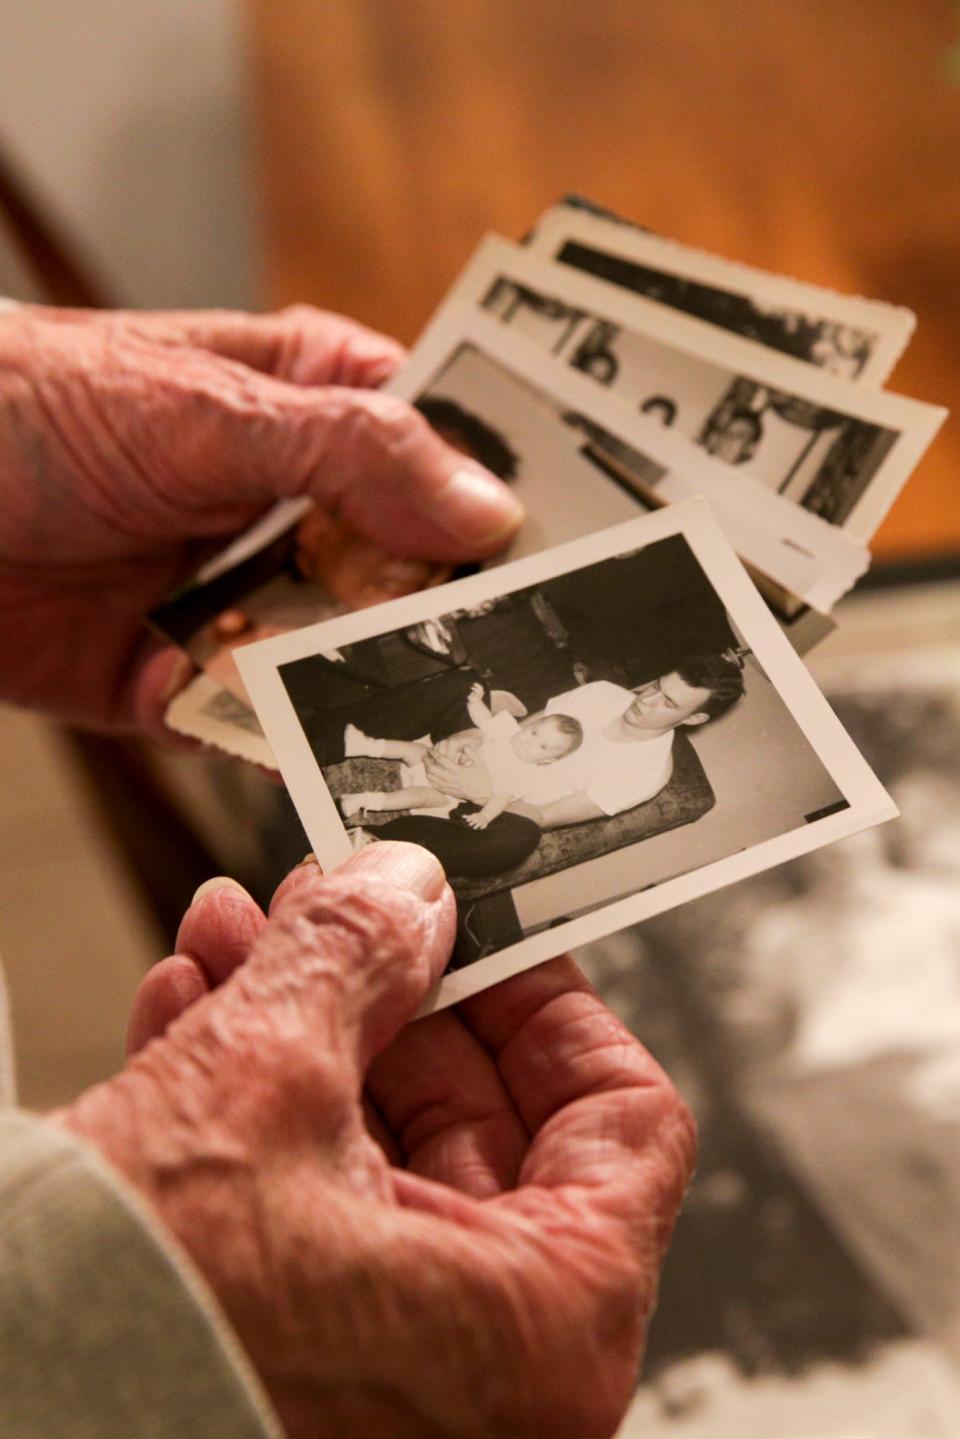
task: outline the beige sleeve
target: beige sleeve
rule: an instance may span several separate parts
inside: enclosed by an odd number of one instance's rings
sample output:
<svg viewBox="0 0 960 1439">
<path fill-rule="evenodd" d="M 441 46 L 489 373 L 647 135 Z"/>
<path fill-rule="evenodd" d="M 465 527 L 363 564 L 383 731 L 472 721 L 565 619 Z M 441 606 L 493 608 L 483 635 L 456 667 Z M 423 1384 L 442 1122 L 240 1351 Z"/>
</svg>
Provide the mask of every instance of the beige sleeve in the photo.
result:
<svg viewBox="0 0 960 1439">
<path fill-rule="evenodd" d="M 0 1114 L 0 1425 L 4 1439 L 215 1439 L 279 1439 L 281 1429 L 239 1344 L 193 1266 L 166 1237 L 152 1211 L 89 1149 L 40 1119 L 10 1110 Z"/>
</svg>

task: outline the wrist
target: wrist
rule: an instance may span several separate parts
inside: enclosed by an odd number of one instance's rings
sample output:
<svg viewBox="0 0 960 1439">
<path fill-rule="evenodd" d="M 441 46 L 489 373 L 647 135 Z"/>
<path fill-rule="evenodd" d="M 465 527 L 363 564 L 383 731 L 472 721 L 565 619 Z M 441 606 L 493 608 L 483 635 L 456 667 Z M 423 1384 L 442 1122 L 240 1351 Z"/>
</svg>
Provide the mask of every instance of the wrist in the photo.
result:
<svg viewBox="0 0 960 1439">
<path fill-rule="evenodd" d="M 163 1082 L 128 1069 L 108 1082 L 83 1093 L 72 1105 L 47 1115 L 48 1120 L 91 1148 L 145 1201 L 169 1240 L 181 1249 L 207 1282 L 242 1341 L 254 1357 L 256 1325 L 253 1311 L 263 1303 L 266 1252 L 253 1216 L 249 1181 L 254 1169 L 242 1147 L 227 1134 L 214 1134 L 204 1118 L 191 1116 L 189 1102 L 170 1102 Z M 255 1305 L 250 1297 L 254 1292 L 261 1297 Z"/>
<path fill-rule="evenodd" d="M 9 1262 L 4 1268 L 4 1434 L 73 1435 L 79 1415 L 100 1415 L 110 1433 L 141 1433 L 145 1410 L 158 1405 L 179 1437 L 196 1439 L 210 1431 L 279 1438 L 276 1417 L 259 1378 L 206 1283 L 149 1204 L 99 1152 L 61 1123 L 62 1111 L 51 1118 L 8 1110 L 0 1122 L 5 1187 L 4 1242 Z"/>
<path fill-rule="evenodd" d="M 70 1105 L 49 1113 L 46 1120 L 97 1151 L 103 1159 L 145 1197 L 152 1202 L 157 1191 L 156 1168 L 145 1149 L 144 1136 L 162 1131 L 163 1117 L 149 1100 L 137 1078 L 126 1070 L 115 1077 L 84 1092 Z"/>
</svg>

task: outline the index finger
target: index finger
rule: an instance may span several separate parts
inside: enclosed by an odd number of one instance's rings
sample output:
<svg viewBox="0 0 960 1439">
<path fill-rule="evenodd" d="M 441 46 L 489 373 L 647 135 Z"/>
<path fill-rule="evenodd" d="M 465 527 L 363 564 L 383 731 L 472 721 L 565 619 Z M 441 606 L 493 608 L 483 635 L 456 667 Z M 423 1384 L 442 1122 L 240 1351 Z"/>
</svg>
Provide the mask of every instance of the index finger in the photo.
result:
<svg viewBox="0 0 960 1439">
<path fill-rule="evenodd" d="M 296 384 L 311 385 L 334 384 L 374 388 L 384 383 L 398 369 L 407 353 L 398 342 L 343 316 L 300 303 L 273 314 L 259 315 L 214 311 L 192 316 L 188 313 L 175 317 L 195 344 Z"/>
<path fill-rule="evenodd" d="M 663 1070 L 605 1005 L 570 959 L 563 957 L 518 976 L 461 1004 L 461 1018 L 496 1060 L 503 1081 L 526 1128 L 534 1137 L 521 1174 L 521 1185 L 552 1188 L 571 1187 L 585 1193 L 590 1206 L 648 1234 L 651 1223 L 664 1246 L 693 1168 L 696 1136 L 692 1116 Z"/>
</svg>

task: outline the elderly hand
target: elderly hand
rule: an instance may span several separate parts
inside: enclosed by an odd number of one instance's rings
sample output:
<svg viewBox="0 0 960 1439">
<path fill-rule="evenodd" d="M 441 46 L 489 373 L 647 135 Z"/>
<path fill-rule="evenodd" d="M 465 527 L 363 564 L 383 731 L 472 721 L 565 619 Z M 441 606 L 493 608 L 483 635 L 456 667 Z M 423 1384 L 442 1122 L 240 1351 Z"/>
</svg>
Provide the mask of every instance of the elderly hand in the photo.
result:
<svg viewBox="0 0 960 1439">
<path fill-rule="evenodd" d="M 505 544 L 522 510 L 501 482 L 445 444 L 418 413 L 400 400 L 375 392 L 403 358 L 397 344 L 340 317 L 301 307 L 265 318 L 230 313 L 160 314 L 79 312 L 27 306 L 0 314 L 0 614 L 7 613 L 2 697 L 91 723 L 162 728 L 161 714 L 183 668 L 183 656 L 147 637 L 141 615 L 196 568 L 199 542 L 220 540 L 245 526 L 279 497 L 308 495 L 340 513 L 364 535 L 398 555 L 455 562 L 485 556 Z"/>
<path fill-rule="evenodd" d="M 604 1006 L 569 960 L 553 961 L 449 1010 L 406 1025 L 449 958 L 455 907 L 436 860 L 415 846 L 383 844 L 365 850 L 327 878 L 303 865 L 278 890 L 268 922 L 243 890 L 227 885 L 194 901 L 178 935 L 178 955 L 152 971 L 138 997 L 131 1039 L 143 1047 L 119 1078 L 84 1095 L 60 1121 L 95 1144 L 143 1191 L 201 1270 L 239 1334 L 291 1437 L 416 1436 L 463 1435 L 600 1439 L 613 1433 L 631 1396 L 661 1261 L 691 1167 L 694 1139 L 689 1115 L 661 1070 Z"/>
</svg>

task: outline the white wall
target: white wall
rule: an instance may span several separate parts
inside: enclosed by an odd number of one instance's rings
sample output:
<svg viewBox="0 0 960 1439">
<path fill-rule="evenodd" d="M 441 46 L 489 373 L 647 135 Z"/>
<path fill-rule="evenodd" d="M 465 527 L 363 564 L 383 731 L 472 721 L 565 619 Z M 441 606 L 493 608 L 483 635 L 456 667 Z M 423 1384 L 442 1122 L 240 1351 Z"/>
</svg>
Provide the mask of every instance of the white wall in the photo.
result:
<svg viewBox="0 0 960 1439">
<path fill-rule="evenodd" d="M 240 6 L 229 0 L 9 0 L 0 13 L 0 142 L 54 215 L 64 222 L 120 301 L 139 306 L 255 305 L 256 301 L 255 213 L 248 165 L 249 133 Z"/>
</svg>

